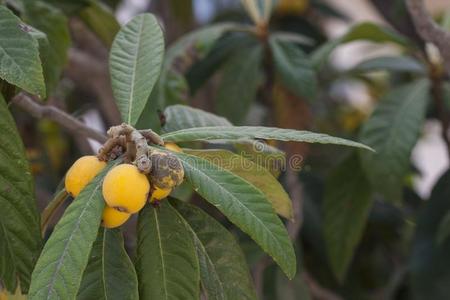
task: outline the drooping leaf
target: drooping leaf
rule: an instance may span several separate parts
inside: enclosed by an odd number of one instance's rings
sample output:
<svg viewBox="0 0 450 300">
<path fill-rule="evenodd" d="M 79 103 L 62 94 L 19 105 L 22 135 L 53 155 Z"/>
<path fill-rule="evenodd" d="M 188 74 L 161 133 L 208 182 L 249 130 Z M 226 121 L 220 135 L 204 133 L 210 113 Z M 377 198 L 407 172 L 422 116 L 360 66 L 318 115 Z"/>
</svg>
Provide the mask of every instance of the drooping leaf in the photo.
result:
<svg viewBox="0 0 450 300">
<path fill-rule="evenodd" d="M 110 54 L 110 64 L 111 82 L 115 99 L 121 113 L 123 121 L 131 125 L 135 125 L 139 118 L 144 108 L 152 90 L 159 76 L 163 59 L 164 45 L 164 40 L 162 32 L 157 20 L 152 14 L 142 14 L 135 17 L 120 30 L 113 43 Z"/>
<path fill-rule="evenodd" d="M 400 201 L 404 178 L 410 167 L 409 161 L 411 152 L 418 139 L 425 116 L 429 94 L 429 82 L 426 80 L 420 80 L 394 89 L 384 96 L 370 118 L 364 125 L 360 134 L 360 138 L 361 142 L 375 149 L 377 153 L 361 153 L 361 157 L 364 169 L 373 187 L 390 201 Z"/>
<path fill-rule="evenodd" d="M 450 250 L 450 239 L 438 243 L 436 239 L 436 234 L 441 224 L 450 208 L 450 203 L 448 200 L 450 197 L 450 173 L 448 170 L 437 182 L 432 191 L 429 201 L 426 201 L 425 206 L 418 216 L 415 235 L 412 245 L 412 249 L 408 268 L 410 275 L 411 294 L 414 295 L 414 299 L 421 300 L 433 299 L 434 300 L 443 300 L 448 299 L 450 283 L 450 258 L 448 254 Z"/>
<path fill-rule="evenodd" d="M 10 292 L 14 292 L 19 282 L 23 292 L 27 292 L 30 282 L 31 273 L 41 247 L 41 240 L 39 228 L 39 218 L 34 195 L 34 183 L 25 154 L 24 147 L 12 117 L 2 96 L 0 93 L 0 206 L 2 212 L 0 216 L 0 279 L 4 285 Z"/>
<path fill-rule="evenodd" d="M 440 223 L 439 228 L 437 234 L 436 240 L 438 243 L 442 243 L 443 242 L 449 237 L 450 233 L 450 212 L 447 212 L 447 213 L 444 217 Z"/>
<path fill-rule="evenodd" d="M 330 40 L 314 51 L 311 55 L 312 64 L 317 68 L 320 68 L 327 60 L 332 51 L 341 44 L 362 40 L 377 43 L 391 42 L 401 46 L 410 46 L 410 40 L 388 28 L 373 23 L 363 22 L 354 26 L 345 34 L 339 38 Z"/>
<path fill-rule="evenodd" d="M 324 237 L 330 262 L 335 275 L 340 281 L 343 281 L 352 258 L 356 247 L 360 240 L 365 227 L 370 209 L 373 203 L 371 197 L 370 184 L 366 178 L 359 161 L 358 156 L 354 154 L 341 163 L 331 174 L 327 181 L 323 207 L 324 219 L 323 223 Z"/>
<path fill-rule="evenodd" d="M 41 215 L 41 230 L 42 236 L 45 236 L 46 231 L 49 224 L 51 220 L 54 215 L 69 197 L 69 195 L 65 189 L 63 189 L 55 193 L 54 198 L 48 203 L 46 207 L 43 211 Z"/>
<path fill-rule="evenodd" d="M 56 86 L 60 78 L 63 68 L 66 65 L 68 49 L 70 45 L 70 35 L 68 25 L 68 20 L 61 11 L 41 1 L 27 1 L 25 4 L 25 19 L 30 25 L 43 32 L 47 36 L 43 39 L 38 39 L 40 51 L 40 55 L 43 65 L 44 78 L 45 80 L 47 95 L 51 93 Z"/>
<path fill-rule="evenodd" d="M 34 270 L 32 276 L 29 299 L 75 299 L 79 288 L 84 270 L 88 262 L 92 246 L 96 239 L 104 205 L 101 188 L 103 179 L 109 169 L 111 169 L 118 161 L 108 164 L 81 192 L 67 209 L 61 219 L 55 227 L 54 231 L 45 245 Z"/>
<path fill-rule="evenodd" d="M 178 299 L 195 300 L 199 299 L 199 285 L 200 279 L 198 259 L 196 253 L 194 242 L 188 229 L 183 221 L 172 206 L 167 201 L 163 201 L 158 208 L 148 205 L 139 213 L 138 230 L 138 240 L 136 266 L 139 282 L 139 294 L 141 299 Z"/>
<path fill-rule="evenodd" d="M 216 140 L 230 140 L 235 141 L 241 139 L 252 139 L 256 138 L 274 140 L 303 142 L 310 143 L 331 144 L 349 146 L 371 150 L 371 148 L 362 144 L 348 140 L 323 134 L 315 133 L 307 131 L 300 131 L 296 130 L 267 127 L 251 126 L 218 126 L 216 127 L 199 127 L 180 130 L 162 135 L 163 141 L 170 142 L 205 141 Z"/>
<path fill-rule="evenodd" d="M 91 0 L 90 5 L 79 12 L 80 19 L 100 38 L 100 40 L 104 43 L 106 47 L 110 48 L 117 33 L 120 29 L 120 25 L 116 19 L 114 15 L 107 6 L 100 2 Z"/>
<path fill-rule="evenodd" d="M 411 57 L 407 56 L 387 56 L 383 57 L 378 57 L 367 60 L 360 63 L 352 68 L 352 72 L 366 72 L 383 70 L 397 72 L 407 72 L 424 75 L 427 71 L 424 66 L 415 59 Z"/>
<path fill-rule="evenodd" d="M 272 51 L 277 74 L 279 74 L 282 83 L 292 92 L 299 97 L 303 97 L 309 100 L 313 100 L 315 98 L 317 86 L 317 81 L 315 71 L 312 66 L 309 59 L 298 46 L 292 43 L 283 41 L 277 38 L 270 38 L 270 44 Z"/>
<path fill-rule="evenodd" d="M 164 132 L 171 132 L 187 128 L 211 126 L 233 126 L 228 120 L 224 118 L 202 110 L 194 108 L 184 105 L 173 105 L 166 108 L 163 113 L 165 121 L 163 127 Z"/>
<path fill-rule="evenodd" d="M 261 72 L 261 66 L 263 50 L 260 44 L 249 48 L 245 48 L 235 52 L 223 67 L 221 80 L 219 84 L 215 101 L 215 107 L 217 112 L 231 121 L 236 124 L 240 124 L 246 117 L 252 103 L 255 99 L 258 88 L 262 82 L 263 76 Z"/>
<path fill-rule="evenodd" d="M 249 160 L 265 168 L 276 178 L 280 175 L 281 171 L 283 171 L 287 165 L 286 158 L 286 153 L 278 148 L 271 146 L 266 143 L 259 141 L 250 141 L 246 142 L 240 142 L 233 144 L 239 154 Z"/>
<path fill-rule="evenodd" d="M 204 159 L 194 156 L 182 153 L 174 153 L 179 157 L 183 164 L 186 178 L 193 187 L 196 192 L 222 212 L 227 218 L 258 243 L 262 249 L 268 253 L 282 269 L 289 278 L 293 277 L 296 271 L 296 261 L 294 251 L 285 228 L 273 209 L 270 203 L 262 192 L 250 183 L 238 176 Z"/>
<path fill-rule="evenodd" d="M 10 83 L 19 87 L 30 93 L 45 97 L 46 93 L 43 72 L 39 55 L 39 47 L 38 43 L 28 32 L 29 28 L 5 6 L 0 5 L 0 78 L 5 80 Z"/>
<path fill-rule="evenodd" d="M 92 248 L 89 261 L 87 267 L 84 272 L 77 298 L 79 300 L 102 299 L 133 300 L 139 298 L 137 277 L 134 266 L 125 250 L 123 237 L 120 229 L 108 229 L 101 227 L 96 240 Z"/>
<path fill-rule="evenodd" d="M 280 215 L 288 219 L 292 219 L 293 217 L 292 203 L 288 195 L 281 185 L 266 168 L 245 158 L 245 157 L 226 150 L 193 150 L 185 149 L 184 152 L 188 154 L 203 158 L 214 164 L 235 174 L 249 182 L 262 191 L 271 203 L 275 211 Z"/>
<path fill-rule="evenodd" d="M 200 274 L 202 285 L 207 295 L 210 300 L 256 299 L 249 272 L 245 259 L 239 245 L 233 235 L 228 231 L 218 222 L 200 209 L 194 206 L 172 198 L 170 202 L 176 209 L 186 223 L 188 229 L 194 240 L 196 250 L 200 265 Z"/>
</svg>

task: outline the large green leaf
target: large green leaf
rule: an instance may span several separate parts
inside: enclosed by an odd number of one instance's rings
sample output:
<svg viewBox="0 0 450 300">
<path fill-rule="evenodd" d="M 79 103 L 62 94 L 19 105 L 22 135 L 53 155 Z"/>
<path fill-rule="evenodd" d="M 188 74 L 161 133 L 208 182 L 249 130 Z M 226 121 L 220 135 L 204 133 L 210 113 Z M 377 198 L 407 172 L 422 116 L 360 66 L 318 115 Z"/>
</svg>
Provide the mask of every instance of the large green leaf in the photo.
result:
<svg viewBox="0 0 450 300">
<path fill-rule="evenodd" d="M 269 171 L 261 165 L 245 158 L 245 157 L 226 150 L 192 150 L 184 149 L 185 153 L 203 158 L 241 177 L 252 184 L 263 192 L 271 203 L 275 211 L 280 215 L 288 219 L 293 219 L 293 212 L 291 200 L 281 185 Z"/>
<path fill-rule="evenodd" d="M 307 131 L 301 131 L 290 129 L 285 129 L 268 127 L 250 126 L 218 126 L 216 127 L 202 127 L 185 129 L 165 134 L 161 137 L 167 142 L 209 141 L 212 140 L 231 140 L 235 141 L 241 139 L 251 139 L 255 138 L 276 140 L 285 141 L 290 141 L 327 144 L 343 145 L 371 150 L 371 148 L 362 144 L 348 140 L 331 136 L 324 134 L 315 133 Z"/>
<path fill-rule="evenodd" d="M 261 68 L 263 49 L 260 44 L 249 48 L 245 48 L 235 52 L 225 64 L 222 71 L 221 81 L 218 87 L 215 103 L 215 107 L 217 112 L 236 124 L 240 124 L 246 117 L 252 103 L 255 99 L 258 88 L 262 82 L 263 76 Z"/>
<path fill-rule="evenodd" d="M 141 299 L 158 299 L 173 300 L 178 299 L 195 300 L 199 299 L 199 284 L 200 280 L 198 259 L 196 253 L 194 242 L 186 225 L 174 208 L 167 201 L 163 201 L 158 208 L 148 205 L 139 213 L 138 230 L 138 238 L 136 267 L 139 280 L 139 294 Z"/>
<path fill-rule="evenodd" d="M 157 20 L 152 14 L 142 14 L 135 17 L 120 30 L 115 39 L 112 45 L 110 56 L 110 64 L 111 82 L 115 99 L 121 113 L 123 121 L 134 126 L 139 118 L 144 108 L 148 98 L 159 76 L 163 59 L 164 45 L 164 40 L 162 32 Z"/>
<path fill-rule="evenodd" d="M 39 47 L 38 43 L 28 32 L 28 27 L 17 17 L 9 10 L 4 6 L 0 5 L 0 78 L 5 80 L 10 83 L 19 87 L 30 93 L 45 97 L 46 93 L 43 72 L 39 55 Z"/>
<path fill-rule="evenodd" d="M 97 239 L 92 248 L 89 261 L 87 267 L 84 272 L 77 299 L 81 300 L 85 299 L 87 300 L 94 299 L 99 300 L 103 299 L 132 300 L 139 298 L 138 291 L 138 281 L 134 266 L 125 250 L 123 237 L 120 229 L 108 229 L 101 227 L 98 233 Z"/>
<path fill-rule="evenodd" d="M 188 128 L 211 126 L 233 126 L 228 120 L 224 118 L 202 110 L 194 108 L 184 105 L 173 105 L 166 108 L 163 113 L 165 122 L 164 121 L 163 130 L 166 132 L 170 132 Z"/>
<path fill-rule="evenodd" d="M 101 188 L 103 179 L 107 171 L 113 167 L 117 162 L 112 162 L 83 189 L 66 211 L 60 221 L 59 221 L 44 248 L 33 272 L 29 295 L 29 299 L 75 299 L 79 288 L 84 270 L 88 262 L 92 246 L 96 239 L 104 205 Z"/>
<path fill-rule="evenodd" d="M 270 44 L 277 73 L 279 74 L 281 81 L 288 89 L 299 97 L 303 97 L 309 100 L 313 100 L 316 94 L 317 82 L 315 71 L 312 66 L 310 60 L 302 50 L 296 45 L 292 43 L 283 41 L 275 38 L 270 38 Z"/>
<path fill-rule="evenodd" d="M 196 192 L 222 212 L 227 218 L 256 241 L 260 245 L 262 249 L 268 253 L 283 270 L 289 278 L 294 277 L 296 270 L 296 261 L 294 251 L 286 230 L 267 199 L 263 193 L 249 182 L 234 174 L 204 159 L 194 156 L 182 153 L 174 153 L 180 158 L 183 164 L 186 177 Z"/>
<path fill-rule="evenodd" d="M 28 163 L 25 157 L 25 150 L 13 119 L 1 94 L 0 95 L 0 206 L 2 212 L 0 216 L 0 279 L 10 292 L 15 292 L 18 281 L 24 293 L 28 290 L 32 270 L 41 247 L 41 240 L 39 226 L 39 218 L 34 195 L 34 185 Z"/>
<path fill-rule="evenodd" d="M 345 34 L 339 38 L 330 40 L 314 51 L 311 55 L 311 59 L 313 64 L 316 68 L 320 68 L 327 60 L 332 51 L 337 47 L 342 44 L 360 40 L 368 41 L 376 43 L 381 43 L 390 42 L 402 46 L 409 46 L 410 42 L 407 38 L 395 32 L 389 28 L 372 23 L 364 22 L 354 26 Z"/>
<path fill-rule="evenodd" d="M 358 157 L 355 153 L 343 162 L 332 172 L 327 181 L 323 207 L 324 217 L 323 225 L 324 237 L 328 252 L 329 260 L 336 277 L 341 281 L 344 279 L 356 247 L 360 240 L 365 227 L 370 209 L 372 206 L 372 200 L 369 181 L 366 178 L 359 161 Z"/>
<path fill-rule="evenodd" d="M 407 56 L 384 56 L 382 57 L 378 57 L 366 60 L 353 67 L 351 71 L 354 72 L 366 72 L 383 70 L 397 72 L 408 72 L 418 74 L 425 75 L 427 71 L 424 65 L 415 59 L 411 57 Z"/>
<path fill-rule="evenodd" d="M 415 235 L 412 247 L 408 269 L 410 273 L 411 294 L 415 300 L 447 300 L 450 292 L 450 258 L 448 254 L 450 251 L 450 239 L 438 243 L 436 239 L 436 234 L 440 225 L 445 218 L 450 208 L 450 171 L 447 171 L 438 181 L 432 191 L 429 201 L 426 201 L 424 209 L 420 213 L 417 222 Z"/>
<path fill-rule="evenodd" d="M 90 5 L 79 12 L 79 15 L 82 20 L 100 39 L 109 49 L 113 42 L 115 36 L 120 29 L 120 25 L 116 19 L 112 11 L 105 5 L 103 3 L 91 0 Z"/>
<path fill-rule="evenodd" d="M 171 203 L 182 216 L 194 240 L 197 254 L 200 264 L 200 273 L 202 285 L 206 293 L 209 300 L 257 299 L 256 298 L 251 279 L 245 259 L 239 245 L 233 235 L 228 231 L 218 222 L 200 209 L 194 206 L 175 199 L 171 199 Z"/>
<path fill-rule="evenodd" d="M 68 19 L 63 15 L 61 11 L 41 1 L 27 1 L 25 4 L 25 12 L 24 19 L 31 25 L 46 34 L 46 38 L 42 39 L 38 39 L 40 50 L 40 55 L 43 65 L 43 69 L 46 86 L 47 96 L 51 93 L 56 86 L 60 78 L 63 69 L 66 63 L 68 50 L 70 43 L 70 35 L 68 25 Z"/>
<path fill-rule="evenodd" d="M 377 153 L 361 153 L 363 167 L 373 187 L 379 192 L 386 196 L 389 201 L 400 201 L 404 178 L 410 168 L 410 155 L 412 150 L 418 139 L 425 116 L 429 95 L 429 82 L 426 80 L 420 80 L 415 82 L 399 87 L 391 91 L 383 97 L 370 118 L 364 125 L 360 134 L 360 138 L 361 142 L 375 149 Z"/>
</svg>

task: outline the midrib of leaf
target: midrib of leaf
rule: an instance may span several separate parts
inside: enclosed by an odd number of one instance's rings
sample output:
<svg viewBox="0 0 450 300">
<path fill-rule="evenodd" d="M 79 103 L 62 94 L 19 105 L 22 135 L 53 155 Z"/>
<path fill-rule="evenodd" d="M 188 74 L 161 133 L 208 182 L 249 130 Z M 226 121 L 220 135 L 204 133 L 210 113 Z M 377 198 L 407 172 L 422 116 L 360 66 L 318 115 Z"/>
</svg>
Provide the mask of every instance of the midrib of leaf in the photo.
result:
<svg viewBox="0 0 450 300">
<path fill-rule="evenodd" d="M 130 124 L 131 122 L 131 114 L 133 105 L 134 93 L 135 93 L 134 88 L 135 84 L 134 83 L 136 74 L 136 70 L 138 58 L 138 55 L 140 47 L 141 41 L 140 37 L 142 33 L 144 20 L 142 17 L 142 21 L 140 23 L 138 33 L 137 53 L 133 62 L 133 70 L 131 84 L 131 93 L 129 103 L 130 103 L 129 107 L 128 118 L 127 123 Z"/>
<path fill-rule="evenodd" d="M 218 276 L 218 273 L 215 266 L 210 257 L 209 254 L 201 241 L 198 237 L 196 233 L 192 228 L 190 225 L 178 211 L 179 210 L 174 209 L 175 212 L 179 217 L 185 225 L 185 226 L 192 234 L 195 240 L 197 245 L 202 248 L 203 252 L 209 263 L 212 267 L 216 278 L 217 278 L 221 288 L 221 291 L 224 291 L 224 289 L 220 276 Z M 226 298 L 221 298 L 224 299 Z"/>
<path fill-rule="evenodd" d="M 158 236 L 160 253 L 162 266 L 163 285 L 164 289 L 165 299 L 168 299 L 168 294 L 166 282 L 166 276 L 165 263 L 163 253 L 161 236 L 160 231 L 159 220 L 158 215 L 155 208 L 154 210 L 153 208 L 153 212 L 155 216 L 155 218 L 156 228 Z"/>
<path fill-rule="evenodd" d="M 72 231 L 69 237 L 66 241 L 62 255 L 53 274 L 52 279 L 49 285 L 48 284 L 49 290 L 50 288 L 47 298 L 49 300 L 51 295 L 54 290 L 54 284 L 56 279 L 56 275 L 58 274 L 68 250 L 68 246 L 73 237 L 75 232 L 79 229 L 80 222 L 82 218 L 88 207 L 90 207 L 90 204 L 101 184 L 98 184 L 93 191 L 90 196 L 87 202 L 87 204 L 83 209 L 76 223 L 75 229 L 73 230 Z"/>
<path fill-rule="evenodd" d="M 216 183 L 220 190 L 223 191 L 233 199 L 240 205 L 238 206 L 244 207 L 246 211 L 250 212 L 250 213 L 262 226 L 277 243 L 278 247 L 284 248 L 278 242 L 278 241 L 270 229 L 265 226 L 264 222 L 263 222 L 249 209 L 244 204 L 239 201 L 239 199 L 222 187 L 219 183 L 215 181 L 211 178 L 205 173 L 204 173 L 199 169 L 197 169 L 191 165 L 190 166 L 190 167 L 196 170 L 200 173 L 205 177 L 207 181 L 214 183 L 212 184 Z M 239 178 L 241 179 L 251 186 L 261 194 L 260 190 L 255 187 L 250 183 L 244 179 L 240 177 Z M 233 176 L 237 176 L 226 170 L 216 165 L 217 168 L 224 172 L 232 174 Z"/>
</svg>

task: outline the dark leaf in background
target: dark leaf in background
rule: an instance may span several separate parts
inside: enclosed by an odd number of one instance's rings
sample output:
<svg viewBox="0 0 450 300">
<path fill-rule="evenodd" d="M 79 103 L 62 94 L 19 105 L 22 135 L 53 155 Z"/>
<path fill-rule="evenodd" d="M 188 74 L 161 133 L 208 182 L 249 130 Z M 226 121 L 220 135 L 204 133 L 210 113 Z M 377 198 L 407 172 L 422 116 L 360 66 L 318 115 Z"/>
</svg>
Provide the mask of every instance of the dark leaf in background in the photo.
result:
<svg viewBox="0 0 450 300">
<path fill-rule="evenodd" d="M 341 281 L 344 279 L 356 247 L 360 241 L 365 228 L 370 209 L 373 203 L 370 189 L 370 185 L 359 162 L 358 155 L 355 153 L 340 164 L 333 170 L 326 183 L 326 188 L 323 206 L 323 227 L 325 241 L 330 262 L 336 277 Z"/>
<path fill-rule="evenodd" d="M 412 57 L 408 56 L 391 56 L 381 57 L 382 56 L 366 60 L 358 64 L 352 68 L 351 72 L 360 72 L 383 71 L 402 72 L 406 72 L 413 73 L 419 75 L 426 75 L 427 71 L 426 67 L 421 63 Z"/>
<path fill-rule="evenodd" d="M 419 137 L 424 120 L 429 98 L 429 82 L 426 80 L 418 80 L 418 81 L 397 87 L 386 94 L 381 100 L 370 118 L 364 125 L 360 134 L 360 138 L 361 142 L 375 149 L 377 153 L 361 153 L 362 165 L 375 191 L 385 196 L 388 201 L 401 201 L 402 193 L 404 179 L 410 169 L 410 156 L 413 148 Z"/>
<path fill-rule="evenodd" d="M 225 117 L 235 124 L 242 124 L 247 115 L 251 105 L 255 99 L 258 88 L 262 82 L 263 76 L 261 70 L 261 66 L 263 50 L 261 46 L 258 45 L 250 48 L 246 48 L 234 53 L 224 65 L 222 72 L 221 80 L 217 92 L 215 102 L 215 109 L 217 113 Z"/>
<path fill-rule="evenodd" d="M 436 236 L 441 223 L 444 219 L 450 209 L 450 173 L 448 170 L 439 180 L 433 189 L 429 200 L 420 214 L 417 222 L 415 238 L 412 247 L 412 253 L 410 259 L 409 266 L 411 273 L 410 282 L 412 286 L 412 291 L 413 299 L 420 300 L 430 299 L 437 300 L 447 300 L 450 293 L 450 258 L 448 254 L 450 251 L 450 240 L 447 239 L 441 243 L 438 243 Z"/>
</svg>

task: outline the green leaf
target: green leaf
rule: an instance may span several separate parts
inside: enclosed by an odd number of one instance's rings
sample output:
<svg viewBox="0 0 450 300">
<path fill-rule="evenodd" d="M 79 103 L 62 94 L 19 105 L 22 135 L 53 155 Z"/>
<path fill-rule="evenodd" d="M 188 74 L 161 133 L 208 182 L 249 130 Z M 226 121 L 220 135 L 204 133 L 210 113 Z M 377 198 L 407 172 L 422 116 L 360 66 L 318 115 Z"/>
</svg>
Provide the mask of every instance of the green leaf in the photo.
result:
<svg viewBox="0 0 450 300">
<path fill-rule="evenodd" d="M 48 226 L 51 220 L 54 215 L 69 197 L 69 195 L 65 189 L 64 188 L 57 192 L 56 192 L 52 200 L 50 201 L 42 212 L 41 217 L 41 230 L 42 236 L 45 236 L 47 229 Z"/>
<path fill-rule="evenodd" d="M 394 89 L 383 97 L 370 118 L 364 125 L 360 134 L 360 138 L 361 142 L 375 149 L 377 153 L 361 153 L 361 157 L 364 169 L 374 189 L 382 194 L 390 201 L 397 201 L 401 199 L 404 178 L 410 168 L 410 158 L 411 152 L 418 139 L 424 120 L 429 96 L 429 82 L 426 80 L 419 80 Z"/>
<path fill-rule="evenodd" d="M 367 221 L 368 215 L 373 203 L 370 189 L 370 185 L 364 174 L 357 155 L 356 154 L 351 156 L 340 164 L 333 171 L 327 180 L 323 207 L 324 217 L 323 226 L 325 243 L 328 251 L 329 260 L 335 275 L 341 282 L 343 281 L 353 256 L 355 249 L 361 238 Z"/>
<path fill-rule="evenodd" d="M 17 86 L 30 93 L 38 95 L 44 99 L 46 93 L 43 72 L 39 55 L 39 47 L 38 43 L 28 32 L 28 27 L 23 22 L 4 6 L 0 5 L 0 77 L 10 83 Z"/>
<path fill-rule="evenodd" d="M 303 97 L 309 100 L 313 100 L 315 98 L 317 87 L 317 81 L 315 71 L 312 66 L 309 59 L 297 45 L 289 42 L 285 42 L 276 38 L 270 38 L 270 46 L 272 51 L 277 74 L 279 75 L 283 84 L 292 92 L 299 97 Z"/>
<path fill-rule="evenodd" d="M 410 40 L 386 27 L 381 26 L 373 23 L 364 22 L 354 26 L 345 34 L 339 38 L 330 40 L 314 51 L 311 55 L 312 64 L 317 68 L 320 68 L 327 60 L 333 50 L 341 44 L 362 40 L 377 43 L 382 43 L 389 42 L 394 43 L 403 47 L 407 47 L 411 45 Z"/>
<path fill-rule="evenodd" d="M 348 140 L 323 134 L 315 133 L 307 131 L 301 131 L 290 129 L 285 129 L 269 127 L 249 126 L 218 126 L 216 127 L 203 127 L 184 129 L 169 133 L 163 134 L 162 138 L 167 142 L 209 141 L 212 140 L 231 140 L 235 141 L 241 139 L 255 139 L 253 138 L 287 141 L 291 141 L 311 143 L 330 144 L 349 146 L 371 150 L 371 148 L 362 144 Z"/>
<path fill-rule="evenodd" d="M 110 56 L 110 62 L 111 82 L 115 99 L 121 113 L 123 121 L 131 125 L 135 125 L 141 114 L 160 73 L 163 58 L 164 46 L 164 40 L 162 32 L 157 20 L 152 14 L 142 14 L 135 17 L 120 30 L 115 39 L 112 46 Z"/>
<path fill-rule="evenodd" d="M 262 192 L 250 183 L 238 176 L 204 159 L 182 153 L 174 153 L 182 161 L 186 177 L 196 192 L 222 212 L 227 218 L 258 243 L 263 250 L 270 255 L 281 268 L 289 278 L 294 277 L 296 270 L 296 261 L 294 251 L 286 230 L 278 217 L 275 213 L 270 203 Z"/>
<path fill-rule="evenodd" d="M 262 82 L 263 76 L 261 72 L 261 66 L 263 50 L 260 44 L 249 48 L 245 48 L 235 52 L 225 64 L 222 71 L 222 75 L 220 83 L 218 87 L 215 103 L 215 107 L 217 112 L 233 122 L 239 124 L 244 120 L 256 95 L 258 88 Z"/>
<path fill-rule="evenodd" d="M 409 264 L 408 265 L 411 294 L 418 300 L 447 300 L 450 290 L 450 258 L 448 254 L 450 251 L 450 239 L 447 239 L 441 243 L 436 242 L 436 234 L 440 226 L 450 209 L 450 171 L 446 171 L 444 175 L 437 182 L 433 189 L 429 200 L 424 202 L 424 206 L 417 219 L 415 235 L 412 245 Z"/>
<path fill-rule="evenodd" d="M 293 212 L 291 200 L 286 192 L 281 185 L 266 168 L 247 159 L 245 157 L 226 150 L 194 150 L 184 149 L 184 152 L 188 154 L 203 158 L 214 164 L 235 174 L 254 185 L 257 188 L 263 192 L 271 203 L 275 211 L 280 215 L 291 220 L 293 219 Z"/>
<path fill-rule="evenodd" d="M 34 195 L 34 183 L 25 154 L 25 150 L 14 121 L 1 94 L 0 95 L 0 205 L 1 209 L 0 222 L 0 278 L 5 287 L 11 292 L 15 292 L 18 282 L 23 292 L 27 292 L 29 287 L 31 274 L 36 259 L 41 249 L 41 239 L 39 227 L 39 218 Z"/>
<path fill-rule="evenodd" d="M 116 19 L 113 13 L 107 6 L 100 2 L 94 1 L 91 0 L 90 5 L 79 12 L 79 16 L 84 23 L 97 35 L 106 47 L 110 48 L 117 33 L 120 29 L 120 25 Z"/>
<path fill-rule="evenodd" d="M 447 213 L 442 220 L 439 226 L 438 232 L 437 233 L 437 237 L 436 239 L 439 244 L 443 243 L 449 236 L 450 234 L 450 212 L 447 212 Z"/>
<path fill-rule="evenodd" d="M 40 51 L 40 55 L 42 62 L 47 94 L 48 95 L 54 90 L 60 78 L 63 69 L 67 61 L 67 55 L 70 44 L 70 36 L 67 18 L 63 15 L 61 11 L 41 1 L 27 1 L 25 4 L 25 11 L 24 20 L 37 29 L 45 33 L 46 38 L 38 40 Z"/>
<path fill-rule="evenodd" d="M 108 164 L 81 192 L 67 209 L 61 219 L 55 227 L 54 231 L 45 245 L 34 270 L 32 276 L 29 299 L 75 299 L 79 288 L 84 270 L 88 262 L 92 246 L 96 239 L 104 205 L 101 188 L 103 179 L 109 169 L 116 165 L 117 161 Z"/>
<path fill-rule="evenodd" d="M 138 281 L 134 266 L 125 250 L 123 237 L 120 229 L 108 229 L 101 227 L 98 233 L 97 239 L 92 248 L 89 261 L 87 267 L 84 272 L 77 299 L 81 300 L 86 299 L 86 300 L 95 299 L 97 300 L 104 299 L 130 300 L 139 299 L 138 290 Z"/>
<path fill-rule="evenodd" d="M 199 264 L 193 239 L 184 222 L 173 207 L 166 201 L 162 201 L 159 207 L 153 207 L 149 204 L 139 213 L 138 230 L 138 238 L 136 267 L 139 280 L 139 294 L 141 299 L 178 299 L 195 300 L 199 299 L 199 284 L 200 280 L 199 269 Z"/>
<path fill-rule="evenodd" d="M 423 75 L 425 75 L 427 71 L 424 65 L 420 63 L 415 59 L 411 57 L 407 56 L 388 56 L 384 57 L 378 57 L 366 60 L 353 67 L 351 71 L 354 72 L 366 72 L 383 70 L 397 72 L 408 72 Z"/>
<path fill-rule="evenodd" d="M 228 231 L 218 222 L 200 209 L 194 206 L 172 198 L 170 202 L 177 210 L 181 217 L 186 223 L 188 229 L 193 237 L 197 254 L 200 264 L 200 273 L 202 285 L 209 300 L 257 299 L 255 293 L 245 258 L 239 245 L 233 235 Z"/>
<path fill-rule="evenodd" d="M 162 129 L 166 132 L 171 132 L 187 128 L 211 126 L 233 126 L 228 120 L 224 118 L 202 110 L 194 108 L 184 105 L 173 105 L 166 108 L 163 113 L 165 121 Z"/>
</svg>

